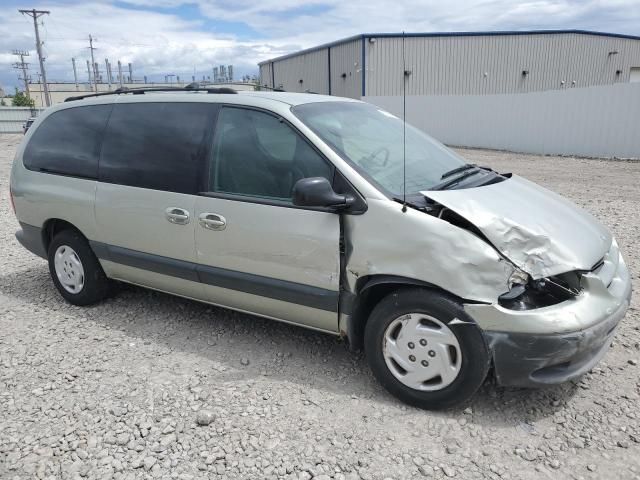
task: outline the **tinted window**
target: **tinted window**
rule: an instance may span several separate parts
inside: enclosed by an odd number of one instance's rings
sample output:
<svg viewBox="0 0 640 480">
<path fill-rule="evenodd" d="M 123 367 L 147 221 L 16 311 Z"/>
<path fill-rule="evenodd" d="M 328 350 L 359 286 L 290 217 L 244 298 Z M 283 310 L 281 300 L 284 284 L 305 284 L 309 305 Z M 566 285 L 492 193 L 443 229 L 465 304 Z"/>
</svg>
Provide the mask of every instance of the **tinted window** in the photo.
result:
<svg viewBox="0 0 640 480">
<path fill-rule="evenodd" d="M 26 147 L 23 158 L 25 167 L 32 170 L 44 170 L 55 173 L 86 178 L 97 178 L 98 162 L 101 136 L 105 128 L 112 105 L 98 105 L 70 108 L 56 112 L 47 117 L 34 133 Z"/>
<path fill-rule="evenodd" d="M 272 115 L 254 110 L 228 107 L 221 109 L 216 128 L 213 160 L 209 174 L 209 187 L 210 191 L 284 200 L 290 200 L 293 186 L 298 179 L 309 177 L 325 177 L 331 181 L 333 176 L 333 168 L 298 134 L 282 120 Z"/>
<path fill-rule="evenodd" d="M 114 107 L 104 138 L 100 163 L 100 181 L 150 189 L 192 194 L 202 190 L 200 183 L 212 133 L 215 109 L 214 105 L 206 103 L 138 103 L 134 104 L 119 104 Z"/>
</svg>

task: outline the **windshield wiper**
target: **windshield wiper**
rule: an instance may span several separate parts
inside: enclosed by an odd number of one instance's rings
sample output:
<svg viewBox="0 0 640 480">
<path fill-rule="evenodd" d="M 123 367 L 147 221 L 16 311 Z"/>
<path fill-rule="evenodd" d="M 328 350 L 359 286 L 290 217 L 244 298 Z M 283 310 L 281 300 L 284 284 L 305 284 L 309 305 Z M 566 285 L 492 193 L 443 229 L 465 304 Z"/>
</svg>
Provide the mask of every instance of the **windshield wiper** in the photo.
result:
<svg viewBox="0 0 640 480">
<path fill-rule="evenodd" d="M 471 171 L 467 171 L 461 175 L 455 177 L 451 179 L 445 180 L 435 185 L 428 189 L 433 191 L 438 190 L 444 190 L 450 186 L 458 183 L 464 179 L 475 175 L 483 170 L 480 168 Z"/>
<path fill-rule="evenodd" d="M 469 169 L 478 167 L 477 164 L 465 164 L 465 165 L 452 169 L 442 174 L 441 179 L 442 180 L 448 177 L 457 173 L 462 172 Z"/>
</svg>

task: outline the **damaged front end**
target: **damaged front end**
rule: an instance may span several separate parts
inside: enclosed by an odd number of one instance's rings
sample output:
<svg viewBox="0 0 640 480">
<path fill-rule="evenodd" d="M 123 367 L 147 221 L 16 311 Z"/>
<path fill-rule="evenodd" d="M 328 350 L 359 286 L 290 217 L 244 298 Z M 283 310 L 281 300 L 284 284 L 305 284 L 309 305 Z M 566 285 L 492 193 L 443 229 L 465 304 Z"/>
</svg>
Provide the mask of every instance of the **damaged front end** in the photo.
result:
<svg viewBox="0 0 640 480">
<path fill-rule="evenodd" d="M 571 272 L 570 278 L 574 281 L 577 276 L 580 282 L 579 290 L 569 292 L 546 280 L 543 293 L 538 292 L 535 286 L 527 288 L 521 296 L 491 305 L 465 304 L 465 309 L 482 328 L 493 355 L 496 380 L 503 385 L 530 387 L 560 383 L 579 377 L 590 370 L 608 350 L 617 326 L 629 307 L 631 295 L 631 284 L 629 272 L 614 240 L 604 260 L 591 271 L 579 273 Z"/>
<path fill-rule="evenodd" d="M 496 378 L 502 385 L 537 386 L 563 382 L 579 376 L 591 369 L 607 351 L 617 325 L 624 316 L 630 303 L 631 285 L 629 273 L 615 241 L 607 229 L 588 213 L 562 197 L 520 177 L 513 176 L 501 182 L 473 189 L 421 192 L 428 200 L 427 212 L 481 237 L 516 267 L 509 279 L 507 288 L 492 304 L 467 303 L 464 308 L 482 328 L 494 358 Z"/>
</svg>

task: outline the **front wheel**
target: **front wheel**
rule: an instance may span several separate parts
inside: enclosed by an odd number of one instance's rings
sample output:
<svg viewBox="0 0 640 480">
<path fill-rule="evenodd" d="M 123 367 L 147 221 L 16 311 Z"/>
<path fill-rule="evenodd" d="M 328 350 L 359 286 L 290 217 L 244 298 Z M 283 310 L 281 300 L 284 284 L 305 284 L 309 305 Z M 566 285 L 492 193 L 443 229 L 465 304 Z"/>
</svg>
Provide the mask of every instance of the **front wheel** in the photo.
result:
<svg viewBox="0 0 640 480">
<path fill-rule="evenodd" d="M 475 323 L 464 311 L 462 306 L 447 296 L 428 290 L 415 288 L 397 290 L 386 297 L 373 309 L 365 329 L 365 352 L 372 371 L 380 383 L 391 393 L 403 401 L 419 408 L 432 409 L 447 408 L 468 400 L 484 382 L 490 365 L 490 356 L 481 331 Z"/>
</svg>

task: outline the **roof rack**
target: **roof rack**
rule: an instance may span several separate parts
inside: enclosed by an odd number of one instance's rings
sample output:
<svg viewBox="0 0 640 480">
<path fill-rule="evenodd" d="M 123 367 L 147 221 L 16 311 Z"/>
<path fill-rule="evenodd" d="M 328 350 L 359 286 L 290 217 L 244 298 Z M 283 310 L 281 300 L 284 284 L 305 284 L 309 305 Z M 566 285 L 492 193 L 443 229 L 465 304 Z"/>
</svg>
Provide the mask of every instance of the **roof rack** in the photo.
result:
<svg viewBox="0 0 640 480">
<path fill-rule="evenodd" d="M 283 88 L 271 87 L 265 85 L 255 84 L 251 84 L 243 82 L 223 82 L 227 85 L 238 86 L 242 86 L 253 85 L 256 91 L 267 90 L 275 92 L 287 92 Z M 206 85 L 216 85 L 216 83 L 200 82 L 199 84 L 202 88 Z M 226 88 L 224 87 L 218 87 L 221 88 Z"/>
<path fill-rule="evenodd" d="M 147 92 L 177 92 L 181 91 L 188 92 L 194 92 L 201 91 L 212 94 L 237 94 L 237 91 L 231 88 L 225 87 L 218 88 L 202 86 L 196 82 L 183 87 L 150 87 L 132 88 L 122 87 L 113 91 L 105 92 L 93 93 L 85 95 L 75 96 L 66 98 L 65 102 L 75 101 L 87 98 L 97 97 L 110 95 L 127 94 L 143 94 Z"/>
</svg>

